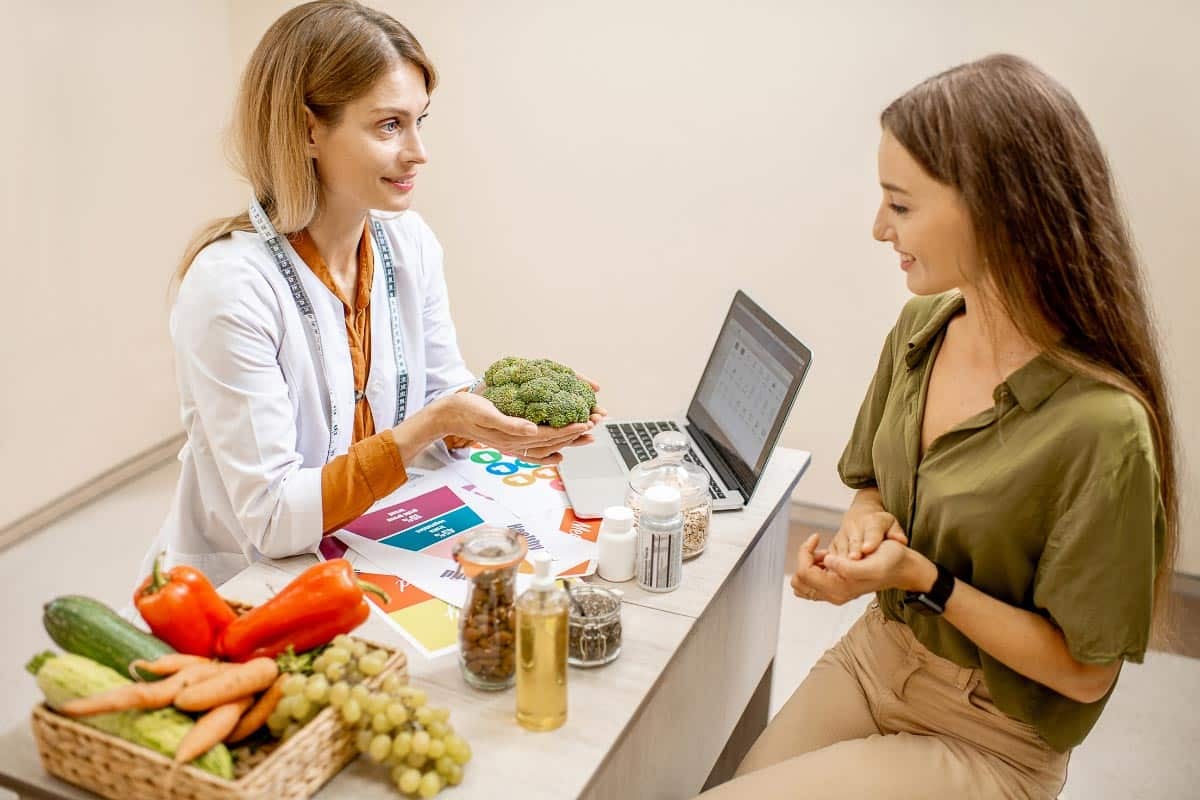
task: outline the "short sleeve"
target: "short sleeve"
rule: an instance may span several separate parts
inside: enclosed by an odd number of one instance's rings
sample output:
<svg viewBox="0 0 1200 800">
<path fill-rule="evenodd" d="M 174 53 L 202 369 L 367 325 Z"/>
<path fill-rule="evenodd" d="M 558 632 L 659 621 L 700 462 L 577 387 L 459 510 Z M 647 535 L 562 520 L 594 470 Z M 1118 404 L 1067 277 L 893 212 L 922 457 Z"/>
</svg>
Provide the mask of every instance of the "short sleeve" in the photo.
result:
<svg viewBox="0 0 1200 800">
<path fill-rule="evenodd" d="M 894 327 L 886 339 L 880 355 L 878 365 L 861 406 L 849 440 L 838 463 L 838 473 L 843 483 L 854 490 L 876 486 L 877 482 L 872 455 L 873 443 L 884 412 L 892 382 L 895 365 L 895 341 L 898 334 Z"/>
<path fill-rule="evenodd" d="M 1155 577 L 1163 551 L 1166 529 L 1157 463 L 1149 447 L 1134 443 L 1124 448 L 1115 465 L 1098 472 L 1073 501 L 1051 531 L 1038 564 L 1034 579 L 1033 602 L 1063 631 L 1072 657 L 1083 663 L 1110 663 L 1119 659 L 1141 662 L 1147 647 L 1151 625 Z"/>
</svg>

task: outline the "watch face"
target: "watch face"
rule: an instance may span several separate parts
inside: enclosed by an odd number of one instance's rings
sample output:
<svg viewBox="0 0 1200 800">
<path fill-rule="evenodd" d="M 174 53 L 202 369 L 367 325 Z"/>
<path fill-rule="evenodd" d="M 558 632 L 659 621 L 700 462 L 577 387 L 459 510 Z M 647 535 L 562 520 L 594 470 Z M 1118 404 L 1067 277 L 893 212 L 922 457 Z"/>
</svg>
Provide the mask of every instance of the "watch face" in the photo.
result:
<svg viewBox="0 0 1200 800">
<path fill-rule="evenodd" d="M 942 610 L 930 599 L 923 593 L 910 593 L 905 596 L 903 603 L 904 607 L 910 607 L 923 614 L 930 615 L 942 614 Z"/>
</svg>

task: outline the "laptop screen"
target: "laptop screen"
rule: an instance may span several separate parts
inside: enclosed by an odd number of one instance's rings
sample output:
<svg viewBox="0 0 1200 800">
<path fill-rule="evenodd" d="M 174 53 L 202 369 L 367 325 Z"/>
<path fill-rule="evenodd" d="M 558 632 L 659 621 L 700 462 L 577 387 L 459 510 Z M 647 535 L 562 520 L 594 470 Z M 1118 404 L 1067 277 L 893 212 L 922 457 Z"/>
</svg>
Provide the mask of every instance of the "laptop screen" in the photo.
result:
<svg viewBox="0 0 1200 800">
<path fill-rule="evenodd" d="M 690 431 L 703 447 L 718 452 L 732 475 L 721 475 L 725 482 L 738 487 L 749 497 L 762 473 L 790 411 L 811 362 L 811 351 L 740 290 L 735 296 L 686 416 L 693 427 Z M 718 470 L 725 472 L 721 464 L 713 464 Z"/>
</svg>

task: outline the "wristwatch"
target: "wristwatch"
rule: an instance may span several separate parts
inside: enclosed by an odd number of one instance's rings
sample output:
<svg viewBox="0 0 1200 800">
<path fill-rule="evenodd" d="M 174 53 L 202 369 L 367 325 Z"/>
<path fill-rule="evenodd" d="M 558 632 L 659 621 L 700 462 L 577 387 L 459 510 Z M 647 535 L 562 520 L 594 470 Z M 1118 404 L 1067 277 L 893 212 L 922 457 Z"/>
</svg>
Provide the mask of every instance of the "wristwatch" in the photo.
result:
<svg viewBox="0 0 1200 800">
<path fill-rule="evenodd" d="M 937 577 L 931 589 L 924 592 L 906 591 L 902 602 L 904 607 L 912 607 L 921 613 L 933 615 L 942 615 L 955 586 L 955 576 L 945 567 L 940 564 L 934 563 L 937 570 Z"/>
</svg>

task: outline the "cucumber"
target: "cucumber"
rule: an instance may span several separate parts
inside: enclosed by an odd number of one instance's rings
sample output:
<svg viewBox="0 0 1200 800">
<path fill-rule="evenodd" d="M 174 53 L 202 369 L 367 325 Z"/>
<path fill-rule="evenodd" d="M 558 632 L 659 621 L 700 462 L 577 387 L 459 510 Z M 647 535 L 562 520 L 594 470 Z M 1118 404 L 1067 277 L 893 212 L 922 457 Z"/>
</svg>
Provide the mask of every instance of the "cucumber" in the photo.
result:
<svg viewBox="0 0 1200 800">
<path fill-rule="evenodd" d="M 43 625 L 53 641 L 68 652 L 89 658 L 124 675 L 129 675 L 130 664 L 137 659 L 152 661 L 163 655 L 175 652 L 169 645 L 135 627 L 103 603 L 84 596 L 70 595 L 54 599 L 44 606 Z M 146 680 L 157 680 L 159 676 L 139 670 L 141 677 Z"/>
</svg>

